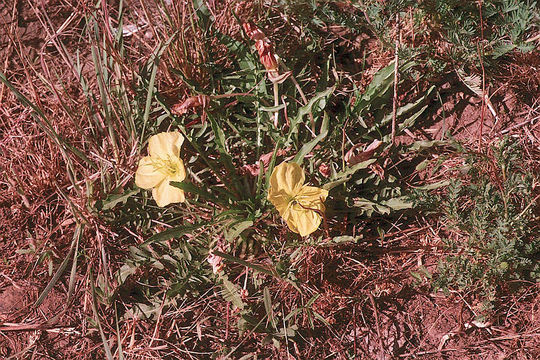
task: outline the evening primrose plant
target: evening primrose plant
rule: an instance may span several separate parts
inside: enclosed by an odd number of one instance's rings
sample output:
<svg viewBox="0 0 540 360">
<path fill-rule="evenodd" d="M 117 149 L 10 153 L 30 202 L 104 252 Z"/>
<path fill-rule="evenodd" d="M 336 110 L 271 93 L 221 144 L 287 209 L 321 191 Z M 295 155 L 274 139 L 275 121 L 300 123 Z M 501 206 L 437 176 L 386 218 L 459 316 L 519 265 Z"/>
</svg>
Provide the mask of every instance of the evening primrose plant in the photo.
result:
<svg viewBox="0 0 540 360">
<path fill-rule="evenodd" d="M 284 281 L 299 289 L 303 286 L 298 277 L 305 247 L 331 246 L 338 243 L 358 241 L 361 237 L 352 230 L 375 214 L 387 214 L 395 208 L 393 199 L 400 195 L 397 183 L 389 172 L 382 179 L 373 166 L 384 163 L 379 154 L 388 146 L 390 107 L 381 106 L 388 101 L 394 77 L 394 65 L 390 64 L 376 74 L 366 89 L 357 88 L 352 96 L 338 91 L 341 80 L 330 57 L 313 57 L 309 62 L 281 59 L 292 72 L 279 83 L 279 96 L 275 96 L 276 83 L 267 75 L 270 70 L 276 70 L 276 64 L 263 61 L 277 57 L 257 57 L 253 49 L 262 50 L 259 55 L 271 55 L 265 38 L 251 38 L 248 31 L 242 40 L 227 36 L 214 26 L 214 21 L 204 2 L 198 2 L 195 8 L 194 26 L 213 39 L 200 66 L 207 74 L 208 81 L 198 81 L 182 68 L 172 70 L 189 89 L 187 96 L 207 99 L 204 105 L 174 112 L 174 106 L 186 103 L 180 98 L 176 105 L 164 101 L 157 92 L 150 102 L 150 121 L 138 141 L 143 144 L 149 134 L 148 155 L 142 154 L 135 176 L 135 183 L 139 188 L 150 189 L 158 207 L 146 203 L 139 189 L 124 202 L 123 211 L 110 211 L 111 221 L 119 220 L 132 232 L 124 234 L 128 238 L 137 233 L 143 241 L 133 249 L 118 277 L 118 294 L 133 292 L 132 283 L 145 284 L 143 297 L 153 304 L 150 310 L 158 312 L 164 298 L 175 300 L 187 296 L 195 296 L 218 285 L 222 296 L 239 311 L 239 329 L 270 333 L 279 338 L 290 332 L 279 328 L 280 324 L 290 329 L 297 324 L 296 316 L 275 319 L 273 327 L 262 328 L 260 306 L 264 301 L 266 309 L 271 309 L 268 296 L 263 295 L 264 287 Z M 424 110 L 429 96 L 422 94 L 411 104 L 405 104 L 397 110 L 398 131 L 411 126 Z M 344 155 L 375 140 L 382 142 L 380 149 L 357 163 Z M 228 68 L 216 65 L 223 54 L 215 52 L 215 43 L 222 45 L 220 51 L 228 51 Z M 272 42 L 272 27 L 257 23 Z M 314 83 L 312 66 L 322 69 Z M 275 55 L 282 53 L 276 40 Z M 413 63 L 401 65 L 405 72 Z M 318 231 L 324 223 L 325 233 Z M 171 42 L 170 52 L 176 51 Z M 337 222 L 345 226 L 334 227 Z"/>
</svg>

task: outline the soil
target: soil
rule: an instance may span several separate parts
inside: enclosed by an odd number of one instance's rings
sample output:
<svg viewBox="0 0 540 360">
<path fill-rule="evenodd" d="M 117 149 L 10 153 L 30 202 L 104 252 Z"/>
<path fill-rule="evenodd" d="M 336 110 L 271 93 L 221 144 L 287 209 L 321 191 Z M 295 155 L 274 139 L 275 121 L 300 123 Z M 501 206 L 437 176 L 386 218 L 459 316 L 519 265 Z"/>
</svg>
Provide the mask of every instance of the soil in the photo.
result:
<svg viewBox="0 0 540 360">
<path fill-rule="evenodd" d="M 0 341 L 0 355 L 4 357 L 23 355 L 27 346 L 34 347 L 35 343 L 47 347 L 47 354 L 64 354 L 66 348 L 69 344 L 69 340 L 62 331 L 69 328 L 65 315 L 55 321 L 55 316 L 61 313 L 65 304 L 65 295 L 54 289 L 48 294 L 37 308 L 33 309 L 33 305 L 38 298 L 39 292 L 37 286 L 20 281 L 2 289 L 0 295 L 0 330 L 4 335 Z"/>
</svg>

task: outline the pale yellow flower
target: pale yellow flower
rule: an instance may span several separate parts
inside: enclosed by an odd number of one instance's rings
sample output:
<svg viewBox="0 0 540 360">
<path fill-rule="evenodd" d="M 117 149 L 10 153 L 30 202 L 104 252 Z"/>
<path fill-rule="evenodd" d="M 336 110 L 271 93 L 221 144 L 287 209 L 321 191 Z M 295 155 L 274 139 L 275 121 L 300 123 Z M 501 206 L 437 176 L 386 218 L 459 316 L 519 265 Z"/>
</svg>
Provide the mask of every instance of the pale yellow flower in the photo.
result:
<svg viewBox="0 0 540 360">
<path fill-rule="evenodd" d="M 165 132 L 153 136 L 149 139 L 148 148 L 149 155 L 142 158 L 139 162 L 135 177 L 135 181 L 136 185 L 144 189 L 152 189 L 152 195 L 158 206 L 163 207 L 171 203 L 185 202 L 184 191 L 170 185 L 171 181 L 179 182 L 184 180 L 186 176 L 186 172 L 183 161 L 179 158 L 181 146 L 184 140 L 183 136 L 178 132 Z"/>
<path fill-rule="evenodd" d="M 298 233 L 302 236 L 307 236 L 316 230 L 319 226 L 322 220 L 321 215 L 325 212 L 325 207 L 323 203 L 328 195 L 328 191 L 320 188 L 304 185 L 305 179 L 305 175 L 303 170 L 297 163 L 291 163 L 283 162 L 275 167 L 270 178 L 270 187 L 268 191 L 268 200 L 275 206 L 279 213 L 286 222 L 291 231 Z"/>
</svg>

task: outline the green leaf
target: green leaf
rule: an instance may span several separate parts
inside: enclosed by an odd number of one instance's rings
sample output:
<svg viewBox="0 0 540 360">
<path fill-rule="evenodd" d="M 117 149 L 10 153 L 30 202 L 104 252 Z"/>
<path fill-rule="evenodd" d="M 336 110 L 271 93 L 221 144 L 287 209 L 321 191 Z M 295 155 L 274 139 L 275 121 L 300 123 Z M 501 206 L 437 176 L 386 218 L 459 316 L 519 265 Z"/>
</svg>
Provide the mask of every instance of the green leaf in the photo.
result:
<svg viewBox="0 0 540 360">
<path fill-rule="evenodd" d="M 218 256 L 224 258 L 224 259 L 247 267 L 255 271 L 279 278 L 280 278 L 278 274 L 274 271 L 273 270 L 268 268 L 261 265 L 254 264 L 244 260 L 217 250 L 213 250 L 213 253 Z"/>
<path fill-rule="evenodd" d="M 236 170 L 234 164 L 233 166 L 232 158 L 228 151 L 226 147 L 226 141 L 225 134 L 222 128 L 220 127 L 212 116 L 208 115 L 208 119 L 210 120 L 211 126 L 215 136 L 215 142 L 221 155 L 220 160 L 222 160 L 227 169 L 233 174 Z"/>
<path fill-rule="evenodd" d="M 147 123 L 149 119 L 152 101 L 157 91 L 155 91 L 155 82 L 160 60 L 163 54 L 169 45 L 176 37 L 177 32 L 174 32 L 164 44 L 159 44 L 153 54 L 152 53 L 151 62 L 147 65 L 151 66 L 152 71 L 150 77 L 147 91 L 144 111 L 143 116 L 143 124 L 140 139 L 144 139 L 145 131 Z"/>
<path fill-rule="evenodd" d="M 91 303 L 94 316 L 104 348 L 106 355 L 108 360 L 114 360 L 108 341 L 107 337 L 106 337 L 102 327 L 99 315 L 97 304 L 97 300 L 96 291 L 94 283 L 94 280 L 91 267 L 89 273 L 92 299 Z"/>
<path fill-rule="evenodd" d="M 268 289 L 268 287 L 264 287 L 263 292 L 263 301 L 267 315 L 268 318 L 272 325 L 275 330 L 276 327 L 276 323 L 273 312 L 271 297 L 270 292 Z"/>
<path fill-rule="evenodd" d="M 287 142 L 289 141 L 293 133 L 297 132 L 298 130 L 297 128 L 303 117 L 311 112 L 314 113 L 313 109 L 317 104 L 319 109 L 323 109 L 326 104 L 325 99 L 333 93 L 335 87 L 331 87 L 323 91 L 316 94 L 309 100 L 307 104 L 299 108 L 297 115 L 291 119 L 290 129 L 288 135 Z"/>
<path fill-rule="evenodd" d="M 92 161 L 82 152 L 66 141 L 62 136 L 57 133 L 51 123 L 40 108 L 32 103 L 31 101 L 15 88 L 13 84 L 6 78 L 4 74 L 0 72 L 0 82 L 4 83 L 14 94 L 24 106 L 34 109 L 33 117 L 38 123 L 38 124 L 45 132 L 58 146 L 63 155 L 66 162 L 68 163 L 69 167 L 72 167 L 71 161 L 65 152 L 66 149 L 95 169 L 98 169 L 97 165 Z"/>
<path fill-rule="evenodd" d="M 407 199 L 409 198 L 405 196 L 394 198 L 388 200 L 382 201 L 381 200 L 381 204 L 386 206 L 396 211 L 405 209 L 409 209 L 413 207 L 413 203 Z"/>
<path fill-rule="evenodd" d="M 229 203 L 229 200 L 234 196 L 230 192 L 223 188 L 219 189 L 220 194 L 224 195 L 223 197 L 219 196 L 215 196 L 215 195 L 203 189 L 198 187 L 194 184 L 189 182 L 181 182 L 171 181 L 170 184 L 172 186 L 183 190 L 186 192 L 196 194 L 200 196 L 205 199 L 217 204 L 225 205 Z"/>
<path fill-rule="evenodd" d="M 271 174 L 274 168 L 276 160 L 278 150 L 281 148 L 281 140 L 278 140 L 275 147 L 273 152 L 272 157 L 268 166 L 268 169 L 266 173 L 266 188 L 269 188 Z"/>
<path fill-rule="evenodd" d="M 353 113 L 360 115 L 367 112 L 372 111 L 382 106 L 386 103 L 383 99 L 387 96 L 394 81 L 394 62 L 391 62 L 389 65 L 377 72 L 363 94 L 357 96 L 357 100 L 354 106 Z M 400 72 L 406 72 L 416 64 L 413 62 L 408 62 L 401 65 Z"/>
<path fill-rule="evenodd" d="M 160 242 L 168 240 L 173 238 L 177 238 L 185 234 L 189 233 L 211 223 L 207 222 L 203 222 L 198 224 L 188 225 L 184 225 L 165 230 L 159 233 L 152 236 L 146 241 L 141 245 L 146 245 L 155 242 Z"/>
<path fill-rule="evenodd" d="M 409 149 L 413 151 L 421 151 L 435 146 L 443 146 L 448 144 L 448 142 L 439 140 L 427 141 L 423 140 L 425 141 L 417 141 L 410 145 Z"/>
<path fill-rule="evenodd" d="M 370 159 L 363 162 L 354 165 L 339 173 L 335 175 L 335 180 L 322 186 L 323 189 L 329 190 L 333 188 L 350 180 L 351 176 L 358 171 L 366 168 L 373 163 L 376 162 L 376 159 Z"/>
<path fill-rule="evenodd" d="M 121 203 L 125 203 L 129 198 L 130 197 L 138 193 L 139 193 L 140 189 L 132 189 L 134 190 L 129 190 L 125 192 L 122 194 L 118 194 L 110 195 L 104 200 L 99 204 L 98 209 L 104 210 L 108 210 L 112 209 L 117 205 Z M 96 203 L 97 207 L 98 203 Z"/>
<path fill-rule="evenodd" d="M 353 201 L 353 206 L 359 208 L 360 208 L 369 212 L 371 211 L 375 211 L 381 214 L 386 215 L 390 214 L 391 210 L 391 208 L 364 198 L 354 198 Z"/>
<path fill-rule="evenodd" d="M 510 43 L 502 43 L 493 47 L 491 54 L 492 55 L 494 59 L 496 59 L 502 56 L 515 49 L 517 45 Z"/>
<path fill-rule="evenodd" d="M 308 143 L 304 144 L 293 160 L 293 162 L 297 163 L 301 165 L 305 156 L 312 151 L 315 146 L 322 140 L 327 136 L 328 132 L 326 131 L 325 131 Z"/>
<path fill-rule="evenodd" d="M 445 180 L 434 183 L 417 187 L 413 187 L 416 189 L 421 190 L 433 190 L 450 185 L 450 181 L 448 180 Z"/>
<path fill-rule="evenodd" d="M 77 225 L 74 233 L 73 238 L 68 255 L 64 259 L 52 278 L 51 279 L 34 304 L 34 308 L 38 307 L 44 300 L 48 294 L 54 286 L 58 281 L 65 270 L 74 251 L 78 246 L 79 240 L 82 234 L 83 225 Z M 74 261 L 75 265 L 77 263 Z"/>
<path fill-rule="evenodd" d="M 253 225 L 253 221 L 249 220 L 245 221 L 243 221 L 235 225 L 229 229 L 230 230 L 225 233 L 225 240 L 232 243 L 233 242 L 238 238 L 243 231 L 249 228 Z"/>
<path fill-rule="evenodd" d="M 429 165 L 431 161 L 428 159 L 426 159 L 421 162 L 415 167 L 415 170 L 420 172 L 421 171 L 425 170 Z"/>
<path fill-rule="evenodd" d="M 396 116 L 398 124 L 398 132 L 413 125 L 418 117 L 425 111 L 428 105 L 422 106 L 423 103 L 432 96 L 435 86 L 431 86 L 426 93 L 415 101 L 402 106 L 398 108 L 396 112 Z M 384 117 L 380 123 L 375 126 L 378 127 L 389 124 L 392 120 L 392 114 L 389 114 Z"/>
<path fill-rule="evenodd" d="M 341 236 L 333 237 L 331 241 L 335 244 L 348 243 L 355 243 L 362 237 L 358 237 L 343 235 L 345 236 Z"/>
<path fill-rule="evenodd" d="M 242 299 L 240 291 L 241 291 L 241 288 L 230 281 L 228 279 L 225 275 L 221 277 L 222 285 L 222 295 L 225 300 L 231 302 L 234 306 L 240 310 L 244 310 L 245 304 Z"/>
</svg>

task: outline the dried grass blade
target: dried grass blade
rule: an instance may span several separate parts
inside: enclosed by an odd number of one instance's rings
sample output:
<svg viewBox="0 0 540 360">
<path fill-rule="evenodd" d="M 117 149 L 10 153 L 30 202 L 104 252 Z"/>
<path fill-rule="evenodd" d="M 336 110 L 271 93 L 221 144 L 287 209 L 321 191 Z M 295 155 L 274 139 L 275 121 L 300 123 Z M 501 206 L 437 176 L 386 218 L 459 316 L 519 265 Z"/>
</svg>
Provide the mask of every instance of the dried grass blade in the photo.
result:
<svg viewBox="0 0 540 360">
<path fill-rule="evenodd" d="M 89 275 L 91 287 L 92 303 L 92 309 L 94 313 L 96 322 L 102 341 L 106 355 L 108 360 L 114 360 L 111 350 L 106 338 L 100 321 L 98 312 L 97 307 L 97 303 L 96 294 L 93 275 L 91 268 L 89 271 Z"/>
<path fill-rule="evenodd" d="M 77 225 L 69 252 L 51 279 L 34 304 L 34 307 L 38 307 L 44 300 L 61 276 L 65 270 L 68 264 L 72 254 L 78 245 L 80 236 L 82 232 L 82 225 Z M 73 267 L 72 269 L 72 276 L 73 274 Z M 70 280 L 70 286 L 71 284 L 71 278 Z"/>
</svg>

